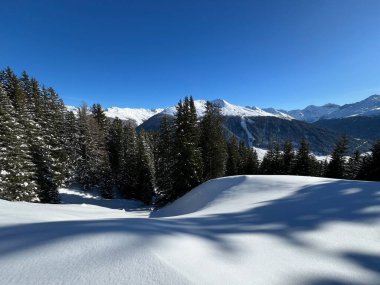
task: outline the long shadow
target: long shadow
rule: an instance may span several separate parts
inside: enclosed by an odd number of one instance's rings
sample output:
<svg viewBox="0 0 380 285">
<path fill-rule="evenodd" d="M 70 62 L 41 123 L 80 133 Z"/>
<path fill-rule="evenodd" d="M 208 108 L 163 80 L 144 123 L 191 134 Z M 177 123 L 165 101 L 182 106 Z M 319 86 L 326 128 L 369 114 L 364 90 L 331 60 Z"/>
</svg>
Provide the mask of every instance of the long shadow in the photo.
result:
<svg viewBox="0 0 380 285">
<path fill-rule="evenodd" d="M 139 201 L 120 199 L 104 199 L 93 197 L 85 197 L 86 193 L 78 191 L 83 195 L 80 196 L 76 194 L 68 193 L 60 193 L 61 199 L 63 202 L 63 204 L 85 204 L 98 206 L 113 209 L 124 209 L 130 211 L 146 211 L 151 209 L 147 206 Z"/>
<path fill-rule="evenodd" d="M 273 235 L 288 242 L 306 246 L 296 237 L 299 232 L 312 231 L 330 222 L 371 223 L 379 219 L 380 215 L 379 211 L 365 211 L 368 207 L 380 205 L 380 183 L 356 182 L 353 189 L 352 182 L 338 180 L 322 184 L 307 186 L 297 191 L 293 195 L 280 199 L 269 201 L 262 205 L 253 207 L 243 212 L 219 214 L 199 217 L 158 218 L 142 219 L 136 218 L 87 221 L 73 221 L 38 223 L 4 227 L 0 229 L 0 258 L 4 258 L 9 254 L 48 244 L 64 238 L 103 233 L 125 233 L 131 235 L 136 235 L 143 240 L 154 242 L 157 237 L 178 235 L 182 234 L 202 238 L 211 241 L 224 250 L 233 252 L 235 248 L 224 238 L 228 234 L 237 234 L 244 233 Z M 356 254 L 347 254 L 344 258 L 379 273 L 379 256 L 375 255 L 370 257 Z M 340 284 L 331 280 L 331 284 Z"/>
</svg>

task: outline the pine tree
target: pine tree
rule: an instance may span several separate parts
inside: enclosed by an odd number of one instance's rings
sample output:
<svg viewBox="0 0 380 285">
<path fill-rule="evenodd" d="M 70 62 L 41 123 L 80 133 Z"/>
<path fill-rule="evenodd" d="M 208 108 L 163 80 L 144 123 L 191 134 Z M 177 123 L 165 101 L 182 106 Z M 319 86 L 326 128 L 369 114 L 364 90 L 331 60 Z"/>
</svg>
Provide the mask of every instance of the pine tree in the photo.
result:
<svg viewBox="0 0 380 285">
<path fill-rule="evenodd" d="M 166 116 L 162 118 L 160 128 L 158 134 L 156 150 L 156 175 L 157 197 L 156 205 L 160 206 L 164 205 L 170 201 L 174 200 L 176 196 L 173 189 L 174 181 L 174 168 L 176 163 L 176 159 L 174 146 L 175 140 L 174 123 L 170 121 Z"/>
<path fill-rule="evenodd" d="M 263 174 L 268 174 L 266 175 L 275 174 L 275 160 L 278 158 L 275 158 L 279 155 L 276 155 L 275 144 L 273 143 L 271 143 L 268 149 L 263 158 L 262 162 L 260 166 L 260 172 Z"/>
<path fill-rule="evenodd" d="M 327 168 L 326 176 L 332 178 L 343 178 L 345 173 L 346 167 L 346 165 L 345 156 L 347 152 L 347 148 L 348 140 L 346 136 L 342 136 L 336 144 L 336 145 L 331 155 L 331 160 Z"/>
<path fill-rule="evenodd" d="M 138 190 L 138 174 L 139 176 L 138 154 L 137 135 L 134 127 L 130 125 L 126 125 L 124 128 L 123 143 L 123 163 L 121 169 L 121 190 L 125 198 L 130 199 L 138 199 L 139 195 Z"/>
<path fill-rule="evenodd" d="M 0 72 L 0 82 L 4 90 L 9 97 L 12 103 L 15 110 L 17 111 L 22 107 L 26 105 L 26 95 L 23 91 L 20 85 L 20 83 L 17 77 L 12 70 L 8 67 L 4 70 L 4 71 Z"/>
<path fill-rule="evenodd" d="M 175 144 L 177 157 L 176 158 L 174 188 L 176 197 L 179 197 L 186 193 L 201 183 L 202 179 L 202 163 L 201 150 L 199 146 L 199 131 L 195 106 L 192 98 L 185 97 L 184 103 L 180 102 L 177 107 L 176 124 L 176 137 Z"/>
<path fill-rule="evenodd" d="M 361 167 L 362 161 L 360 154 L 358 150 L 356 150 L 353 155 L 349 158 L 346 169 L 345 177 L 349 179 L 357 179 L 359 172 Z"/>
<path fill-rule="evenodd" d="M 296 175 L 307 176 L 311 176 L 313 173 L 313 163 L 315 160 L 310 153 L 310 150 L 309 145 L 305 138 L 303 138 L 300 143 L 300 147 L 297 153 L 295 158 L 295 162 L 293 170 L 293 173 Z"/>
<path fill-rule="evenodd" d="M 283 152 L 282 159 L 283 170 L 282 174 L 291 174 L 291 173 L 293 166 L 295 155 L 293 148 L 293 144 L 292 144 L 291 140 L 287 140 L 284 144 L 283 148 Z"/>
<path fill-rule="evenodd" d="M 121 173 L 123 162 L 123 138 L 124 134 L 122 121 L 118 118 L 115 118 L 111 124 L 109 129 L 107 142 L 108 144 L 108 150 L 110 162 L 111 172 L 112 170 L 113 183 L 117 189 L 120 189 L 121 183 Z"/>
<path fill-rule="evenodd" d="M 78 164 L 80 157 L 80 144 L 79 137 L 80 135 L 78 121 L 73 112 L 67 112 L 65 117 L 64 132 L 65 133 L 64 138 L 64 143 L 65 151 L 67 155 L 67 167 L 66 171 L 68 177 L 67 182 L 70 183 L 76 180 L 79 177 L 76 177 L 76 171 L 78 168 Z"/>
<path fill-rule="evenodd" d="M 201 137 L 202 158 L 203 164 L 203 180 L 206 181 L 215 178 L 220 177 L 224 175 L 226 171 L 226 167 L 227 153 L 226 144 L 223 131 L 223 119 L 221 115 L 219 106 L 207 101 L 205 113 L 200 123 Z"/>
<path fill-rule="evenodd" d="M 239 145 L 237 139 L 233 136 L 227 144 L 227 150 L 228 158 L 227 156 L 226 175 L 229 176 L 237 175 L 239 174 L 240 166 L 240 160 Z"/>
<path fill-rule="evenodd" d="M 154 196 L 155 190 L 155 183 L 154 160 L 151 145 L 149 141 L 148 135 L 142 131 L 138 137 L 137 146 L 137 155 L 138 167 L 137 186 L 138 192 L 136 198 L 142 201 L 146 204 L 151 204 Z"/>
<path fill-rule="evenodd" d="M 8 96 L 0 85 L 0 199 L 23 201 L 38 201 L 38 189 L 34 180 L 35 178 L 35 166 L 30 155 L 30 150 L 26 140 L 25 129 L 16 120 L 16 115 L 15 110 Z"/>
<path fill-rule="evenodd" d="M 258 156 L 256 150 L 249 148 L 247 148 L 246 156 L 246 160 L 244 171 L 242 174 L 252 175 L 253 174 L 257 174 L 259 170 L 259 165 Z"/>
<path fill-rule="evenodd" d="M 372 161 L 371 165 L 372 170 L 370 174 L 370 178 L 373 180 L 378 181 L 380 181 L 380 140 L 377 140 L 373 145 L 371 149 L 372 155 L 371 153 Z"/>
</svg>

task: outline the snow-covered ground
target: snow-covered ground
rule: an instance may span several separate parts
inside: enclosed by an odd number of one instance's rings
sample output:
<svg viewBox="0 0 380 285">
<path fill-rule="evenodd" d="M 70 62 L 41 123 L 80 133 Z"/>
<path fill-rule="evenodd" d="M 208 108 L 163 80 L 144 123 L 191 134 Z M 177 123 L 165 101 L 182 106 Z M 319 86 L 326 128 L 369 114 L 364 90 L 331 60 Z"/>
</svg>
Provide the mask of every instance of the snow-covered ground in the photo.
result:
<svg viewBox="0 0 380 285">
<path fill-rule="evenodd" d="M 95 195 L 89 195 L 73 190 L 61 190 L 65 205 L 44 205 L 0 200 L 0 284 L 310 284 L 380 284 L 380 183 L 339 180 L 320 178 L 285 176 L 235 176 L 206 182 L 170 205 L 149 215 L 138 203 L 129 201 L 103 201 Z"/>
</svg>

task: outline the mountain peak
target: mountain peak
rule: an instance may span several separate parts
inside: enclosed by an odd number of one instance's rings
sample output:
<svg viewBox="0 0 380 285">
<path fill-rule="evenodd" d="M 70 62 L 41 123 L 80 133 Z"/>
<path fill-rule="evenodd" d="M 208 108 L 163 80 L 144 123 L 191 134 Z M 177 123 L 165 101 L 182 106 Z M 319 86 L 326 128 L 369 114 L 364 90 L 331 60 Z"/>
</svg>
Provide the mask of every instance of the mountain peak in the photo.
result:
<svg viewBox="0 0 380 285">
<path fill-rule="evenodd" d="M 380 95 L 376 94 L 370 96 L 366 99 L 362 101 L 368 101 L 366 100 L 371 101 L 376 101 L 374 102 L 380 101 Z"/>
</svg>

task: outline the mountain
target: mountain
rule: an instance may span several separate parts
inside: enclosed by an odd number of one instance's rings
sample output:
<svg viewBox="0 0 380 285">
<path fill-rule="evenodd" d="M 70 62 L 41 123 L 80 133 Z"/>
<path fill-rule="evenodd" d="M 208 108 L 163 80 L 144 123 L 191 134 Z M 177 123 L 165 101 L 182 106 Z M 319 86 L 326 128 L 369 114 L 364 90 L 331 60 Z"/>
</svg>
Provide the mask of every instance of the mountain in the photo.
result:
<svg viewBox="0 0 380 285">
<path fill-rule="evenodd" d="M 115 118 L 117 117 L 122 120 L 130 120 L 135 121 L 136 125 L 140 125 L 145 121 L 151 117 L 157 114 L 162 112 L 164 109 L 154 109 L 132 108 L 124 108 L 113 107 L 105 109 L 105 113 L 107 117 L 111 118 Z"/>
<path fill-rule="evenodd" d="M 248 145 L 260 148 L 268 148 L 274 142 L 282 143 L 286 140 L 290 139 L 296 147 L 304 136 L 309 142 L 312 151 L 317 154 L 327 154 L 331 152 L 340 135 L 332 130 L 322 128 L 302 121 L 285 119 L 274 116 L 247 116 L 227 115 L 232 113 L 224 112 L 224 128 L 226 137 L 234 136 Z M 165 116 L 169 118 L 174 119 L 175 112 L 166 112 L 164 111 L 148 119 L 144 123 L 137 127 L 137 130 L 154 131 L 158 131 L 162 118 Z M 364 151 L 368 150 L 368 145 L 360 140 L 349 139 L 351 150 L 359 148 Z"/>
<path fill-rule="evenodd" d="M 344 118 L 356 116 L 364 116 L 368 117 L 380 115 L 380 95 L 373 95 L 359 102 L 351 104 L 347 104 L 342 106 L 337 110 L 333 112 L 322 117 L 324 119 L 329 119 Z"/>
<path fill-rule="evenodd" d="M 307 106 L 305 109 L 299 110 L 300 109 L 288 111 L 282 110 L 274 110 L 288 115 L 294 118 L 294 119 L 309 122 L 314 122 L 325 116 L 330 114 L 334 112 L 339 109 L 339 105 L 329 103 L 325 105 L 321 106 L 317 106 L 313 105 Z"/>
<path fill-rule="evenodd" d="M 232 104 L 222 99 L 211 100 L 211 102 L 217 105 L 221 108 L 221 114 L 224 116 L 254 117 L 263 116 L 268 117 L 282 117 L 279 115 L 270 113 L 263 110 L 257 107 L 243 107 Z M 207 100 L 196 100 L 194 101 L 197 112 L 198 117 L 203 117 Z M 173 106 L 166 109 L 162 112 L 162 115 L 166 115 L 173 116 L 176 114 L 176 108 L 177 107 Z"/>
<path fill-rule="evenodd" d="M 303 136 L 308 139 L 312 150 L 318 154 L 325 154 L 331 152 L 340 135 L 344 133 L 351 137 L 350 142 L 351 150 L 358 148 L 364 151 L 368 150 L 368 146 L 374 139 L 379 130 L 375 115 L 380 114 L 380 95 L 373 95 L 359 102 L 340 106 L 332 103 L 321 106 L 310 105 L 304 109 L 287 111 L 271 108 L 263 109 L 256 107 L 243 107 L 235 105 L 221 99 L 211 101 L 221 107 L 221 114 L 225 117 L 224 129 L 227 137 L 236 136 L 248 145 L 263 148 L 268 148 L 272 142 L 277 141 L 281 143 L 289 138 L 296 146 Z M 154 131 L 158 130 L 162 117 L 167 116 L 173 119 L 176 113 L 176 107 L 172 106 L 165 109 L 140 109 L 112 107 L 105 110 L 106 116 L 112 118 L 118 117 L 123 120 L 131 122 L 140 130 Z M 207 100 L 195 100 L 195 105 L 198 117 L 203 117 Z M 360 116 L 361 119 L 354 120 L 344 119 Z M 68 110 L 76 111 L 75 107 L 67 106 Z M 369 116 L 374 117 L 371 121 Z M 338 121 L 330 121 L 333 119 Z"/>
<path fill-rule="evenodd" d="M 137 126 L 142 124 L 145 121 L 151 117 L 162 112 L 165 109 L 155 109 L 133 108 L 127 108 L 113 107 L 109 107 L 111 108 L 106 108 L 104 111 L 106 116 L 113 119 L 117 117 L 118 118 L 124 121 L 128 121 L 132 123 Z M 75 106 L 71 106 L 67 105 L 66 107 L 67 111 L 69 111 L 73 112 L 77 115 L 78 109 L 79 108 Z"/>
<path fill-rule="evenodd" d="M 295 119 L 312 123 L 322 119 L 333 119 L 346 118 L 356 116 L 361 116 L 368 117 L 380 115 L 380 95 L 373 95 L 363 100 L 355 103 L 354 103 L 341 106 L 331 103 L 321 106 L 310 105 L 303 109 L 290 110 L 290 111 L 283 110 L 279 110 L 271 108 L 262 109 L 272 114 L 285 114 Z"/>
</svg>

